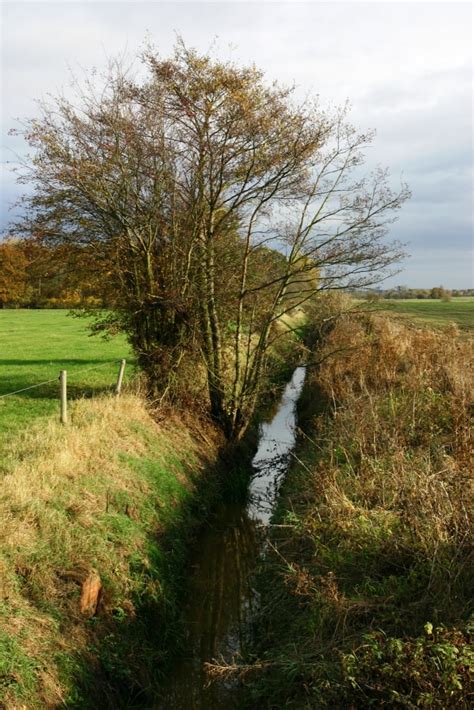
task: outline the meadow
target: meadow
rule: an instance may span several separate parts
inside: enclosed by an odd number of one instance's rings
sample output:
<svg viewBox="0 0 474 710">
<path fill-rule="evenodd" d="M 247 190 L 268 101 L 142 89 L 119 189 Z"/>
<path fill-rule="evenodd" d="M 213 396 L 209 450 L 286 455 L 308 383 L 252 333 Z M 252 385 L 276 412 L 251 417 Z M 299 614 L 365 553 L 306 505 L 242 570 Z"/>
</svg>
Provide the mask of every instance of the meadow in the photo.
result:
<svg viewBox="0 0 474 710">
<path fill-rule="evenodd" d="M 92 396 L 111 389 L 116 382 L 118 366 L 117 361 L 124 358 L 132 365 L 130 346 L 122 335 L 106 341 L 101 336 L 90 336 L 87 319 L 72 317 L 66 310 L 36 310 L 17 309 L 0 311 L 0 436 L 14 433 L 32 423 L 37 417 L 51 415 L 59 411 L 58 386 L 59 371 L 65 368 L 68 372 L 68 394 L 71 399 Z M 40 387 L 2 398 L 6 394 L 49 380 L 54 380 Z M 130 377 L 133 368 L 129 366 L 126 372 L 126 378 Z"/>
<path fill-rule="evenodd" d="M 408 299 L 387 301 L 380 302 L 379 306 L 381 310 L 395 313 L 414 318 L 418 322 L 423 321 L 431 326 L 443 326 L 454 322 L 464 331 L 474 331 L 474 297 L 458 297 L 447 301 L 432 299 Z"/>
</svg>

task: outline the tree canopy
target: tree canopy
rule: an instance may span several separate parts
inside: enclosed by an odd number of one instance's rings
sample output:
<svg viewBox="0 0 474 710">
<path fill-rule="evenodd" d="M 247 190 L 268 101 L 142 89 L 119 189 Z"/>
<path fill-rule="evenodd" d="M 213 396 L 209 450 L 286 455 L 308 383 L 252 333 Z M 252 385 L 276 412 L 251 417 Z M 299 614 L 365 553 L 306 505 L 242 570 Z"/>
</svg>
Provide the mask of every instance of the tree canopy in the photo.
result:
<svg viewBox="0 0 474 710">
<path fill-rule="evenodd" d="M 106 292 L 112 310 L 100 319 L 100 327 L 125 330 L 155 392 L 172 392 L 172 383 L 186 357 L 203 364 L 211 414 L 231 439 L 242 436 L 253 412 L 273 341 L 282 334 L 276 323 L 290 310 L 305 303 L 321 290 L 366 287 L 378 282 L 401 254 L 399 245 L 385 241 L 388 226 L 409 194 L 405 184 L 395 191 L 389 187 L 387 171 L 380 169 L 363 177 L 364 151 L 375 135 L 358 131 L 348 122 L 348 107 L 325 111 L 314 98 L 298 105 L 291 88 L 269 83 L 256 67 L 242 67 L 195 52 L 179 41 L 172 56 L 165 60 L 149 49 L 141 58 L 146 76 L 140 79 L 112 63 L 100 91 L 90 79 L 72 100 L 61 97 L 43 107 L 41 118 L 28 121 L 24 134 L 34 153 L 22 179 L 35 182 L 35 194 L 25 199 L 26 214 L 15 233 L 34 235 L 45 244 L 66 244 L 84 252 L 97 271 L 106 275 Z"/>
</svg>

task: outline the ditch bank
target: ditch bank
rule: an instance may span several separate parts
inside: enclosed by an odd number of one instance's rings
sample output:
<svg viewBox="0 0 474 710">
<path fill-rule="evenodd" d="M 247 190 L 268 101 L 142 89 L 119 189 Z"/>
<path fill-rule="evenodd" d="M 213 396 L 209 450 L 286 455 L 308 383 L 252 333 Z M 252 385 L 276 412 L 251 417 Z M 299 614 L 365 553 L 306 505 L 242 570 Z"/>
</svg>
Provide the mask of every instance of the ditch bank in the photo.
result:
<svg viewBox="0 0 474 710">
<path fill-rule="evenodd" d="M 255 422 L 242 444 L 231 452 L 212 425 L 161 412 L 150 412 L 142 398 L 131 394 L 74 402 L 68 427 L 45 419 L 13 440 L 1 465 L 0 515 L 4 524 L 0 533 L 0 707 L 7 709 L 69 707 L 160 708 L 166 695 L 165 707 L 179 708 L 174 699 L 173 682 L 189 669 L 189 651 L 204 644 L 209 652 L 194 657 L 200 670 L 193 675 L 193 694 L 203 692 L 208 709 L 202 663 L 212 660 L 219 644 L 227 644 L 250 599 L 250 580 L 246 577 L 259 555 L 261 537 L 258 527 L 274 504 L 286 454 L 285 434 L 300 384 L 298 378 L 286 387 L 281 404 L 276 405 L 277 394 L 260 410 L 277 409 L 272 431 L 266 436 L 268 425 Z M 196 635 L 192 618 L 209 600 L 200 596 L 205 582 L 212 610 Z M 230 588 L 230 604 L 226 603 L 224 590 Z M 187 599 L 201 600 L 190 609 Z M 258 447 L 254 467 L 249 463 Z M 184 697 L 182 707 L 192 707 Z M 271 461 L 277 466 L 267 474 Z"/>
<path fill-rule="evenodd" d="M 233 678 L 247 687 L 242 708 L 398 707 L 467 708 L 472 707 L 474 659 L 472 653 L 474 622 L 472 603 L 474 582 L 472 571 L 473 506 L 470 455 L 472 448 L 469 408 L 473 396 L 472 381 L 466 374 L 473 367 L 473 346 L 452 336 L 410 328 L 384 317 L 343 317 L 318 346 L 319 368 L 309 368 L 298 410 L 301 431 L 270 532 L 270 542 L 255 582 L 261 611 L 255 620 L 252 643 L 245 658 L 235 666 L 217 662 L 212 670 L 216 677 Z"/>
<path fill-rule="evenodd" d="M 150 707 L 150 698 L 164 677 L 170 653 L 183 639 L 180 613 L 190 538 L 218 496 L 218 454 L 222 442 L 212 427 L 171 415 L 157 424 L 141 398 L 129 394 L 73 403 L 70 426 L 65 427 L 48 419 L 14 439 L 0 465 L 1 482 L 0 503 L 0 707 L 7 709 L 69 707 Z"/>
</svg>

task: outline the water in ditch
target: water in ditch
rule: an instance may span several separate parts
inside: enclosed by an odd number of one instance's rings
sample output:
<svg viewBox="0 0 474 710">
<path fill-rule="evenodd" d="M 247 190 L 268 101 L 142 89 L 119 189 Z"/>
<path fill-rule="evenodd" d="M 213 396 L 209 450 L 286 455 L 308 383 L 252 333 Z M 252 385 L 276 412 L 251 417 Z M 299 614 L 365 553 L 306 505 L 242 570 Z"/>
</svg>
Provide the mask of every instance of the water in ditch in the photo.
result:
<svg viewBox="0 0 474 710">
<path fill-rule="evenodd" d="M 187 634 L 187 656 L 176 661 L 170 684 L 156 707 L 165 710 L 232 710 L 239 707 L 240 688 L 235 682 L 222 680 L 209 684 L 205 668 L 206 663 L 216 661 L 232 662 L 244 653 L 249 639 L 250 621 L 258 603 L 258 597 L 252 583 L 253 574 L 257 563 L 264 550 L 267 527 L 276 504 L 280 485 L 287 469 L 296 434 L 296 403 L 301 392 L 305 375 L 305 367 L 297 367 L 286 387 L 277 410 L 271 421 L 262 425 L 258 449 L 252 462 L 253 471 L 247 505 L 223 505 L 198 537 L 195 552 L 190 562 L 189 595 L 185 611 Z"/>
</svg>

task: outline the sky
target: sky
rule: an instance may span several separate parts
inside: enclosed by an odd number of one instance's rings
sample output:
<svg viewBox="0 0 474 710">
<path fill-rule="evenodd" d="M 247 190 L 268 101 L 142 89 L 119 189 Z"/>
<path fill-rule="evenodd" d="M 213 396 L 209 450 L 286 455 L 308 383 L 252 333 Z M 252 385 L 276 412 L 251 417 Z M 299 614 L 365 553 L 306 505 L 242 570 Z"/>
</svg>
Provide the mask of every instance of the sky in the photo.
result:
<svg viewBox="0 0 474 710">
<path fill-rule="evenodd" d="M 25 188 L 16 185 L 10 164 L 28 151 L 22 139 L 7 134 L 23 118 L 38 115 L 36 100 L 68 90 L 71 71 L 105 67 L 109 58 L 123 55 L 131 59 L 139 53 L 148 37 L 163 56 L 169 55 L 179 33 L 186 44 L 206 53 L 213 45 L 216 56 L 243 64 L 255 63 L 270 79 L 296 85 L 297 95 L 318 94 L 323 105 L 341 105 L 348 99 L 352 105 L 351 122 L 362 129 L 375 128 L 378 136 L 366 159 L 369 169 L 378 164 L 390 167 L 394 187 L 403 179 L 411 187 L 412 197 L 403 207 L 398 221 L 391 227 L 390 236 L 406 243 L 409 256 L 402 264 L 403 271 L 385 283 L 389 286 L 474 288 L 473 241 L 473 152 L 472 148 L 473 6 L 468 2 L 261 2 L 182 2 L 100 1 L 25 2 L 19 0 L 1 3 L 1 151 L 2 167 L 0 225 L 5 230 L 14 212 L 9 208 Z"/>
</svg>

